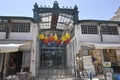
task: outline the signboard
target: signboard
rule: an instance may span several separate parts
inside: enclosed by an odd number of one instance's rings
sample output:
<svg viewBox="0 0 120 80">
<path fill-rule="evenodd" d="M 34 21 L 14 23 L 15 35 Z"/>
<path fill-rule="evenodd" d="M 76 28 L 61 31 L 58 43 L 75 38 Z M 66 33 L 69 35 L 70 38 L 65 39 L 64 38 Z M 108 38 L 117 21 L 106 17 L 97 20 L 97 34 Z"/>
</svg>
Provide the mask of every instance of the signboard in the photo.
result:
<svg viewBox="0 0 120 80">
<path fill-rule="evenodd" d="M 91 56 L 83 56 L 83 63 L 84 67 L 88 68 L 87 69 L 91 68 L 92 63 L 92 59 Z"/>
<path fill-rule="evenodd" d="M 92 73 L 95 74 L 94 64 L 93 66 L 92 61 L 92 60 L 91 56 L 83 56 L 83 63 L 84 69 L 86 69 L 88 73 Z"/>
<path fill-rule="evenodd" d="M 103 62 L 103 67 L 111 67 L 111 62 Z"/>
</svg>

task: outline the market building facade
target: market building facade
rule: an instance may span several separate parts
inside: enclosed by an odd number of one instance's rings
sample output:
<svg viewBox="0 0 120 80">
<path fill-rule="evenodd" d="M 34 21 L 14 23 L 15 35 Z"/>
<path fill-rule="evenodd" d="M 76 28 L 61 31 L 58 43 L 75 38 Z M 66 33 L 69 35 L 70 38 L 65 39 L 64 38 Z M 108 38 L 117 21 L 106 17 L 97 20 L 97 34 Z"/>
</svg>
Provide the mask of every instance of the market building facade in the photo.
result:
<svg viewBox="0 0 120 80">
<path fill-rule="evenodd" d="M 35 40 L 34 38 L 36 34 L 34 31 L 35 31 L 35 27 L 33 21 L 33 19 L 29 17 L 25 17 L 9 16 L 0 16 L 0 35 L 1 33 L 0 38 L 0 64 L 1 68 L 0 66 L 1 78 L 2 76 L 4 77 L 10 73 L 9 70 L 10 66 L 9 62 L 10 63 L 11 58 L 13 59 L 16 67 L 16 72 L 20 72 L 22 68 L 28 68 L 25 70 L 29 70 L 30 69 L 30 65 L 32 66 L 31 68 L 35 66 L 30 64 L 33 64 L 31 63 L 32 57 L 30 56 L 34 56 L 31 54 L 34 54 L 34 50 L 36 45 L 34 41 Z"/>
<path fill-rule="evenodd" d="M 11 58 L 14 58 L 16 64 L 16 68 L 17 68 L 16 72 L 20 72 L 21 70 L 31 72 L 33 76 L 42 78 L 51 77 L 59 78 L 60 77 L 64 78 L 69 77 L 76 77 L 80 75 L 76 71 L 83 72 L 85 71 L 83 70 L 87 70 L 87 72 L 91 72 L 95 75 L 100 74 L 104 73 L 103 72 L 102 68 L 104 67 L 103 64 L 107 62 L 109 65 L 110 63 L 113 68 L 117 66 L 119 69 L 120 53 L 120 22 L 118 21 L 92 20 L 79 20 L 78 14 L 79 12 L 77 6 L 73 8 L 60 8 L 58 3 L 59 2 L 55 1 L 52 8 L 48 7 L 40 7 L 35 3 L 33 11 L 33 18 L 31 17 L 6 16 L 0 16 L 0 67 L 0 71 L 3 77 L 7 76 L 9 72 L 9 62 Z"/>
</svg>

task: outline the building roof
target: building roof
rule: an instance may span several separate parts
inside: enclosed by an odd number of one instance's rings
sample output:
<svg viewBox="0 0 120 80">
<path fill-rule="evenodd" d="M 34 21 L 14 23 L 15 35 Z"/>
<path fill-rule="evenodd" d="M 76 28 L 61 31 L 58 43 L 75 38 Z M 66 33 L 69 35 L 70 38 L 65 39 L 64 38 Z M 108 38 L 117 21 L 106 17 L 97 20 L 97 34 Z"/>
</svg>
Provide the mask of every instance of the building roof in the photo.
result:
<svg viewBox="0 0 120 80">
<path fill-rule="evenodd" d="M 120 6 L 117 11 L 116 10 L 115 14 L 120 14 Z"/>
<path fill-rule="evenodd" d="M 99 24 L 103 23 L 104 24 L 120 24 L 120 21 L 115 21 L 103 20 L 79 20 L 79 23 L 88 22 L 94 22 Z"/>
<path fill-rule="evenodd" d="M 0 19 L 4 19 L 5 20 L 9 19 L 22 20 L 29 20 L 33 21 L 35 20 L 31 17 L 27 17 L 19 16 L 0 16 Z"/>
<path fill-rule="evenodd" d="M 110 17 L 110 20 L 119 21 L 120 21 L 120 6 L 116 12 L 115 13 L 115 17 L 114 15 L 111 19 Z"/>
<path fill-rule="evenodd" d="M 120 24 L 120 21 L 116 21 L 104 20 L 98 20 L 88 19 L 86 20 L 79 20 L 79 23 L 88 22 L 102 23 L 105 24 L 103 23 L 108 24 L 108 23 L 111 24 Z M 9 19 L 22 20 L 30 20 L 34 22 L 34 19 L 31 17 L 17 16 L 0 16 L 0 19 L 5 19 L 3 20 L 7 19 L 5 20 Z"/>
</svg>

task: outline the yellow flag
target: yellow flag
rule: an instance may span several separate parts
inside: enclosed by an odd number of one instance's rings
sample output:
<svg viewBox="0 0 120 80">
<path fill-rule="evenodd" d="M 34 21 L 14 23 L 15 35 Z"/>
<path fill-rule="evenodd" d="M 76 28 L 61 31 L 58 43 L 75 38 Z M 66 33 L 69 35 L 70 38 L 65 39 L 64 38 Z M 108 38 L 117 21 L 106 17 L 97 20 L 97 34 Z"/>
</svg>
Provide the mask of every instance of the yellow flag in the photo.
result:
<svg viewBox="0 0 120 80">
<path fill-rule="evenodd" d="M 64 34 L 61 38 L 62 41 L 64 42 L 66 39 Z"/>
<path fill-rule="evenodd" d="M 40 34 L 39 37 L 40 39 L 44 39 L 46 37 L 42 34 Z"/>
<path fill-rule="evenodd" d="M 70 39 L 70 34 L 66 33 L 65 36 L 66 39 Z"/>
<path fill-rule="evenodd" d="M 58 39 L 58 37 L 55 33 L 54 38 L 54 40 L 57 41 Z"/>
</svg>

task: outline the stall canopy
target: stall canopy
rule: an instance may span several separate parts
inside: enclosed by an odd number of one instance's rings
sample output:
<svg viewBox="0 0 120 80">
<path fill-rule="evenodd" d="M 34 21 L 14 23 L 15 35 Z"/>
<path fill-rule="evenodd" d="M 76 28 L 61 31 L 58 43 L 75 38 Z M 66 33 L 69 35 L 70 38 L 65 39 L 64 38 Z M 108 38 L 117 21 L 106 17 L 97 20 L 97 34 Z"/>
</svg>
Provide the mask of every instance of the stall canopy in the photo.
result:
<svg viewBox="0 0 120 80">
<path fill-rule="evenodd" d="M 21 50 L 26 50 L 31 49 L 31 45 L 32 41 L 0 41 L 0 53 L 4 53 L 15 52 Z"/>
<path fill-rule="evenodd" d="M 108 42 L 104 43 L 106 42 L 100 42 L 102 43 L 98 42 L 100 43 L 94 42 L 81 42 L 80 45 L 85 46 L 96 49 L 120 49 L 120 43 L 114 43 L 110 42 L 106 43 Z"/>
</svg>

